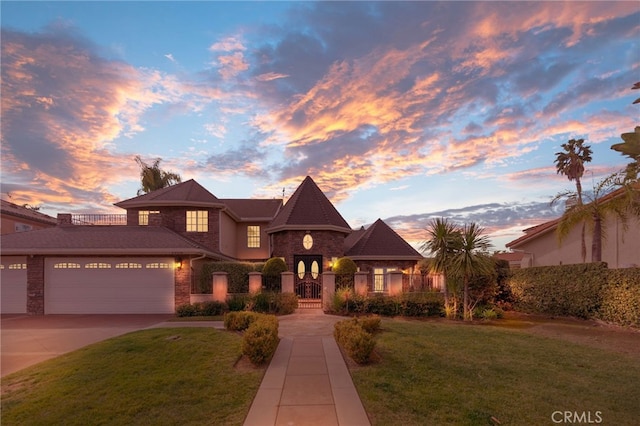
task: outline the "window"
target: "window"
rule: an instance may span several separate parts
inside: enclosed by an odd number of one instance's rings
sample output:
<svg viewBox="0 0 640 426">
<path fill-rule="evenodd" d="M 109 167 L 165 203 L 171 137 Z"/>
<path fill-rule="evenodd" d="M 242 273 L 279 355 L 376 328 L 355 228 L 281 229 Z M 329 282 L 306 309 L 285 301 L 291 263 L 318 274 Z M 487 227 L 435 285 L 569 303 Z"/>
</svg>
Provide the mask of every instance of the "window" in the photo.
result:
<svg viewBox="0 0 640 426">
<path fill-rule="evenodd" d="M 81 268 L 80 264 L 76 263 L 66 262 L 62 262 L 54 264 L 54 269 L 77 269 Z"/>
<path fill-rule="evenodd" d="M 169 269 L 170 267 L 171 266 L 167 263 L 150 263 L 146 264 L 146 266 L 147 269 Z"/>
<path fill-rule="evenodd" d="M 208 232 L 208 211 L 186 211 L 186 232 Z"/>
<path fill-rule="evenodd" d="M 248 226 L 247 229 L 247 247 L 250 248 L 259 248 L 260 246 L 260 226 Z"/>
<path fill-rule="evenodd" d="M 138 213 L 139 225 L 148 225 L 149 223 L 149 215 L 152 214 L 157 214 L 160 212 L 158 211 L 154 211 L 140 210 Z"/>
<path fill-rule="evenodd" d="M 27 269 L 27 267 L 26 263 L 15 263 L 9 265 L 8 269 L 14 269 L 12 270 L 21 269 Z"/>
<path fill-rule="evenodd" d="M 142 265 L 139 263 L 132 263 L 124 262 L 122 263 L 116 264 L 115 267 L 117 269 L 138 269 L 142 268 Z"/>
<path fill-rule="evenodd" d="M 30 231 L 34 228 L 31 225 L 22 223 L 15 223 L 15 227 L 14 228 L 15 232 L 23 232 Z"/>
<path fill-rule="evenodd" d="M 99 263 L 89 263 L 85 265 L 85 269 L 107 269 L 111 268 L 111 264 L 107 263 L 103 263 L 101 262 Z"/>
</svg>

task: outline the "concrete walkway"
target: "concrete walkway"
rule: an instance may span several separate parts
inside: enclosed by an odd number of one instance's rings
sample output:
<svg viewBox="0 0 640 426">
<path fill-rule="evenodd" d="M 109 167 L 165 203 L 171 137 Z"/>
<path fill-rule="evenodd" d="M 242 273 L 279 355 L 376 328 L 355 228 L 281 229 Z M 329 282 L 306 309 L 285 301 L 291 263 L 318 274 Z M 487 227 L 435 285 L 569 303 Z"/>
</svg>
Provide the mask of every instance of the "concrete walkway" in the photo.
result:
<svg viewBox="0 0 640 426">
<path fill-rule="evenodd" d="M 244 424 L 246 426 L 299 425 L 311 426 L 316 425 L 326 426 L 333 425 L 352 426 L 371 425 L 357 393 L 342 355 L 333 337 L 333 325 L 344 318 L 324 314 L 321 310 L 298 310 L 296 314 L 279 317 L 279 333 L 281 340 L 267 370 Z"/>
</svg>

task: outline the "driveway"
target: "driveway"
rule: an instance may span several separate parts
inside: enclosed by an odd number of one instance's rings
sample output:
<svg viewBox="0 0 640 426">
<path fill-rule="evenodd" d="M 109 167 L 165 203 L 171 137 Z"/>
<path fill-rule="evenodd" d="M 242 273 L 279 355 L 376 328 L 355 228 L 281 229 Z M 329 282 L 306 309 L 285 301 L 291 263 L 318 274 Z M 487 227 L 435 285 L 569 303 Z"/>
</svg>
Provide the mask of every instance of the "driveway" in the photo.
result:
<svg viewBox="0 0 640 426">
<path fill-rule="evenodd" d="M 14 315 L 2 315 L 0 323 L 0 377 L 27 367 L 97 342 L 138 330 L 147 328 L 170 319 L 173 315 L 54 315 L 36 316 Z"/>
</svg>

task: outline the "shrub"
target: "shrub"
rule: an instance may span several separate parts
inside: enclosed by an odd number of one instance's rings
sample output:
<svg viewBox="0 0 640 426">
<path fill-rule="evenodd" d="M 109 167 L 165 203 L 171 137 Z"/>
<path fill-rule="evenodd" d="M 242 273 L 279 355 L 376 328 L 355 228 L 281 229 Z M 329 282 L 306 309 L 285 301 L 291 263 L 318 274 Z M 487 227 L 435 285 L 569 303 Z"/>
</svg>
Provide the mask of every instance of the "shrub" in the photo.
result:
<svg viewBox="0 0 640 426">
<path fill-rule="evenodd" d="M 294 313 L 298 306 L 298 298 L 296 294 L 292 293 L 278 293 L 276 300 L 276 314 L 286 315 Z"/>
<path fill-rule="evenodd" d="M 263 313 L 275 313 L 275 308 L 276 304 L 275 297 L 276 299 L 276 294 L 272 292 L 263 292 L 252 295 L 251 299 L 252 303 L 251 305 L 253 311 Z"/>
<path fill-rule="evenodd" d="M 603 320 L 621 325 L 627 326 L 640 327 L 640 268 L 629 268 L 609 271 L 608 279 L 606 284 L 603 288 L 602 303 L 599 311 L 597 317 Z"/>
<path fill-rule="evenodd" d="M 427 293 L 409 293 L 403 296 L 401 310 L 401 314 L 404 316 L 415 317 L 444 316 L 444 299 L 442 293 L 436 292 L 429 292 Z"/>
<path fill-rule="evenodd" d="M 330 308 L 332 312 L 337 313 L 348 313 L 349 311 L 347 304 L 347 301 L 353 299 L 354 293 L 352 289 L 348 288 L 338 288 L 334 293 L 332 299 Z"/>
<path fill-rule="evenodd" d="M 248 357 L 253 364 L 259 365 L 270 359 L 274 354 L 279 342 L 278 333 L 278 321 L 276 317 L 271 315 L 258 315 L 258 317 L 246 330 L 243 337 L 242 348 L 242 353 Z"/>
<path fill-rule="evenodd" d="M 401 309 L 402 305 L 400 299 L 396 297 L 384 296 L 380 295 L 376 295 L 366 300 L 366 312 L 385 316 L 395 316 L 401 314 Z"/>
<path fill-rule="evenodd" d="M 355 319 L 356 323 L 360 325 L 366 332 L 373 334 L 380 330 L 381 320 L 378 316 L 370 316 L 368 317 L 360 317 Z"/>
<path fill-rule="evenodd" d="M 212 276 L 213 272 L 226 272 L 228 279 L 228 293 L 248 293 L 249 289 L 249 272 L 258 272 L 263 268 L 263 264 L 259 263 L 237 262 L 211 262 L 203 264 L 199 282 L 200 291 L 204 293 L 211 293 L 212 289 Z"/>
<path fill-rule="evenodd" d="M 180 305 L 176 310 L 176 315 L 179 317 L 188 317 L 195 316 L 197 309 L 194 305 L 190 304 Z"/>
<path fill-rule="evenodd" d="M 227 304 L 230 311 L 241 311 L 245 310 L 250 299 L 250 296 L 246 294 L 234 294 L 227 300 Z"/>
<path fill-rule="evenodd" d="M 582 264 L 527 268 L 516 270 L 507 282 L 515 299 L 515 308 L 528 312 L 565 316 L 574 316 L 582 318 L 591 318 L 598 310 L 601 303 L 602 287 L 606 281 L 607 271 L 606 263 L 594 263 L 590 264 Z"/>
<path fill-rule="evenodd" d="M 268 259 L 264 266 L 261 273 L 265 276 L 272 277 L 276 276 L 277 277 L 281 276 L 281 273 L 287 271 L 287 266 L 282 258 L 275 257 Z"/>
<path fill-rule="evenodd" d="M 372 334 L 366 331 L 358 321 L 354 319 L 337 322 L 334 327 L 334 336 L 336 340 L 344 349 L 351 358 L 357 363 L 362 364 L 369 362 L 372 353 L 375 346 L 375 341 Z"/>
<path fill-rule="evenodd" d="M 224 315 L 224 325 L 227 330 L 234 331 L 243 331 L 247 329 L 250 325 L 258 319 L 260 315 L 256 313 L 252 312 L 243 311 L 241 312 L 230 312 Z"/>
<path fill-rule="evenodd" d="M 208 302 L 189 304 L 182 305 L 177 308 L 176 313 L 178 317 L 207 316 L 217 316 L 221 315 L 228 310 L 226 303 L 214 301 L 208 301 Z"/>
</svg>

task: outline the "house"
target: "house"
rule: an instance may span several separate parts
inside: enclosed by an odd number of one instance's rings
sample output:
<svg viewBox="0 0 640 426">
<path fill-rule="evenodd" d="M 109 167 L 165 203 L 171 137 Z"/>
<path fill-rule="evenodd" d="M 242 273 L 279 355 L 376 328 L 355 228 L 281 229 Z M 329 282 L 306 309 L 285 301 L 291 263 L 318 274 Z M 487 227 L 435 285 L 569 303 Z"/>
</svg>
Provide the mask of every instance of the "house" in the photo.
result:
<svg viewBox="0 0 640 426">
<path fill-rule="evenodd" d="M 524 268 L 529 267 L 582 263 L 581 248 L 581 226 L 576 226 L 560 243 L 556 230 L 561 218 L 558 218 L 524 230 L 525 235 L 506 244 L 506 246 L 515 252 L 523 254 L 519 265 Z M 623 268 L 640 266 L 640 219 L 636 217 L 629 217 L 627 230 L 618 218 L 612 214 L 608 214 L 603 222 L 602 261 L 607 263 L 609 268 Z M 591 262 L 592 232 L 587 225 L 585 240 L 587 251 L 586 262 Z M 623 194 L 623 189 L 619 189 L 604 197 L 599 201 L 606 202 Z"/>
<path fill-rule="evenodd" d="M 173 313 L 176 307 L 190 302 L 192 284 L 202 264 L 211 261 L 264 261 L 271 257 L 282 257 L 299 282 L 320 281 L 322 272 L 330 270 L 332 262 L 345 255 L 352 256 L 362 271 L 411 270 L 422 256 L 380 219 L 367 229 L 354 232 L 312 179 L 307 176 L 285 205 L 278 199 L 219 199 L 193 179 L 114 204 L 127 212 L 122 225 L 90 225 L 86 219 L 80 222 L 69 214 L 59 214 L 56 227 L 3 237 L 0 273 L 2 281 L 2 313 L 56 314 L 83 313 Z"/>
<path fill-rule="evenodd" d="M 11 233 L 22 232 L 40 229 L 56 226 L 56 219 L 32 209 L 22 206 L 17 205 L 6 200 L 1 200 L 0 213 L 0 234 L 4 235 Z"/>
</svg>

